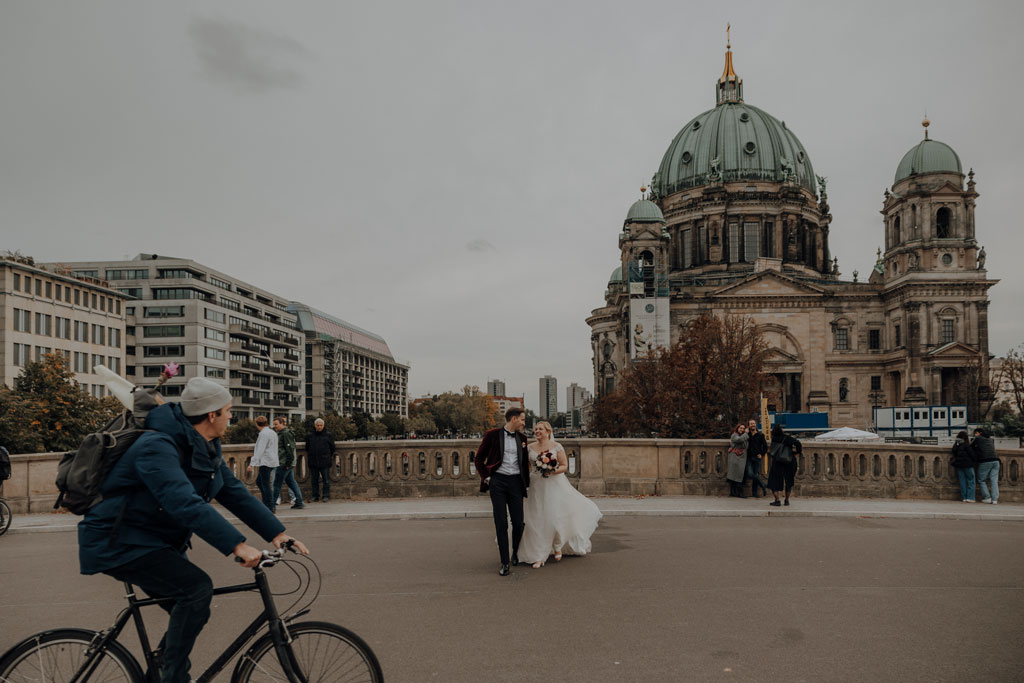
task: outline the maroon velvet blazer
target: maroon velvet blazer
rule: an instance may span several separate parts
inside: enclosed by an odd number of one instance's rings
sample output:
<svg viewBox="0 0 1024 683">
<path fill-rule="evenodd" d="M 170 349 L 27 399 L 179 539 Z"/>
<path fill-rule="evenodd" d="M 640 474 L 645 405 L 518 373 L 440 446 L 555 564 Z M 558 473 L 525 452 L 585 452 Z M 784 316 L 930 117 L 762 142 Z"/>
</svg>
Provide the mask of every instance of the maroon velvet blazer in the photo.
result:
<svg viewBox="0 0 1024 683">
<path fill-rule="evenodd" d="M 480 492 L 488 492 L 488 480 L 500 466 L 503 459 L 504 443 L 502 433 L 505 427 L 500 427 L 486 432 L 475 455 L 474 463 L 481 480 Z M 520 470 L 524 485 L 524 491 L 529 488 L 530 467 L 526 436 L 520 432 L 517 433 L 518 440 L 517 447 L 520 465 Z"/>
</svg>

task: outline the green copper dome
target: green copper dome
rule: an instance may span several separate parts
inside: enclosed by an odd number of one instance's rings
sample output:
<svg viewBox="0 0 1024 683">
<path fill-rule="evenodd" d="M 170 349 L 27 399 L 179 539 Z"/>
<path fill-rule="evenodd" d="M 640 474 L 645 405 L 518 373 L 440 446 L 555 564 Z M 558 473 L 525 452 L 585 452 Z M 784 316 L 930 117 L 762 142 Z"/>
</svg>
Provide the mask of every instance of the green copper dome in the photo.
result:
<svg viewBox="0 0 1024 683">
<path fill-rule="evenodd" d="M 609 280 L 608 285 L 619 284 L 623 282 L 622 273 L 622 269 L 620 265 L 613 271 Z"/>
<path fill-rule="evenodd" d="M 654 202 L 644 199 L 640 199 L 631 206 L 626 217 L 625 222 L 656 222 L 665 223 L 664 217 L 659 207 Z"/>
<path fill-rule="evenodd" d="M 816 192 L 815 178 L 810 159 L 800 141 L 783 123 L 764 111 L 740 101 L 726 101 L 699 115 L 686 124 L 668 147 L 654 181 L 654 190 L 660 198 L 688 188 L 705 185 L 714 180 L 729 182 L 745 180 L 783 182 L 789 177 L 812 192 Z"/>
<path fill-rule="evenodd" d="M 908 151 L 900 162 L 895 175 L 895 183 L 914 175 L 933 173 L 953 173 L 962 174 L 962 167 L 959 157 L 951 147 L 941 142 L 926 138 Z"/>
</svg>

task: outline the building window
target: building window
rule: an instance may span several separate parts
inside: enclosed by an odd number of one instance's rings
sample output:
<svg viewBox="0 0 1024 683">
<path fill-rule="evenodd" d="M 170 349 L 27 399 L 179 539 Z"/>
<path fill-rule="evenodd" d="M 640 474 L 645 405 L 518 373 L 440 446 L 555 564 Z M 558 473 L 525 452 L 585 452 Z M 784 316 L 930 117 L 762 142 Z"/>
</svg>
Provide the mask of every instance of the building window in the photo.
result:
<svg viewBox="0 0 1024 683">
<path fill-rule="evenodd" d="M 56 327 L 57 336 L 58 338 L 70 340 L 71 336 L 71 320 L 67 318 L 58 317 Z"/>
<path fill-rule="evenodd" d="M 950 237 L 951 212 L 948 208 L 942 207 L 937 211 L 936 218 L 936 238 L 946 238 Z"/>
<path fill-rule="evenodd" d="M 103 325 L 94 325 L 92 327 L 92 337 L 91 341 L 93 344 L 104 345 L 105 343 L 105 335 L 106 329 Z"/>
<path fill-rule="evenodd" d="M 869 336 L 868 341 L 868 345 L 870 350 L 878 350 L 881 348 L 880 335 L 881 331 L 878 329 L 870 329 L 868 332 Z"/>
<path fill-rule="evenodd" d="M 141 299 L 143 295 L 142 288 L 119 288 L 118 292 L 119 291 L 123 293 L 129 297 L 135 299 Z"/>
<path fill-rule="evenodd" d="M 74 301 L 75 305 L 80 305 L 81 301 L 81 290 L 75 289 L 74 292 Z"/>
<path fill-rule="evenodd" d="M 212 296 L 208 293 L 202 290 L 190 288 L 154 288 L 152 291 L 154 299 L 159 300 L 184 299 L 190 299 L 211 300 Z"/>
<path fill-rule="evenodd" d="M 941 344 L 947 344 L 955 341 L 955 321 L 949 317 L 941 320 Z"/>
<path fill-rule="evenodd" d="M 213 378 L 225 378 L 225 372 L 224 368 L 219 368 L 206 366 L 205 371 L 205 376 Z"/>
<path fill-rule="evenodd" d="M 45 285 L 45 296 L 48 298 L 52 298 L 52 283 L 50 282 L 46 282 Z"/>
<path fill-rule="evenodd" d="M 739 261 L 740 248 L 739 227 L 738 223 L 730 223 L 728 226 L 728 245 L 729 255 L 728 259 L 731 264 Z"/>
<path fill-rule="evenodd" d="M 185 306 L 148 306 L 144 308 L 144 317 L 151 318 L 158 318 L 181 317 L 185 314 Z"/>
<path fill-rule="evenodd" d="M 898 348 L 902 345 L 901 336 L 901 326 L 897 323 L 894 327 L 894 347 Z"/>
<path fill-rule="evenodd" d="M 184 345 L 161 345 L 159 346 L 149 346 L 143 347 L 143 357 L 151 357 L 184 356 Z"/>
<path fill-rule="evenodd" d="M 221 306 L 230 310 L 241 311 L 241 306 L 239 302 L 232 300 L 224 298 L 220 298 L 219 303 Z"/>
<path fill-rule="evenodd" d="M 879 375 L 875 375 L 870 377 L 870 383 L 871 391 L 881 391 L 882 388 L 881 383 L 882 377 Z"/>
<path fill-rule="evenodd" d="M 25 310 L 14 308 L 14 331 L 25 332 L 31 332 L 31 313 L 27 310 Z"/>
<path fill-rule="evenodd" d="M 849 350 L 849 329 L 844 327 L 840 327 L 835 329 L 835 346 L 836 350 Z"/>
<path fill-rule="evenodd" d="M 204 309 L 204 317 L 205 319 L 224 324 L 226 318 L 224 313 L 208 308 Z"/>
<path fill-rule="evenodd" d="M 21 275 L 18 273 L 13 273 L 13 286 L 15 291 L 21 291 Z"/>
<path fill-rule="evenodd" d="M 111 347 L 120 348 L 121 344 L 120 330 L 113 328 L 108 328 L 108 342 Z"/>
<path fill-rule="evenodd" d="M 681 232 L 683 247 L 683 267 L 686 268 L 692 267 L 693 263 L 693 252 L 691 238 L 691 229 L 686 229 Z"/>
<path fill-rule="evenodd" d="M 149 326 L 145 327 L 143 336 L 146 338 L 163 337 L 175 337 L 184 336 L 184 325 L 158 325 L 156 326 Z"/>
<path fill-rule="evenodd" d="M 745 222 L 743 226 L 744 239 L 743 250 L 745 262 L 753 263 L 760 256 L 759 229 L 758 223 L 750 222 Z"/>
<path fill-rule="evenodd" d="M 13 365 L 20 367 L 24 367 L 30 360 L 30 345 L 25 344 L 13 343 Z"/>
<path fill-rule="evenodd" d="M 110 356 L 112 357 L 108 357 L 108 361 L 107 366 L 109 369 L 119 375 L 121 371 L 121 358 Z"/>
<path fill-rule="evenodd" d="M 226 355 L 224 350 L 208 347 L 204 347 L 204 357 L 217 360 L 224 360 Z"/>
<path fill-rule="evenodd" d="M 209 339 L 223 342 L 225 339 L 225 333 L 222 331 L 210 328 L 204 328 L 204 335 L 206 339 Z"/>
<path fill-rule="evenodd" d="M 212 276 L 208 276 L 208 282 L 213 285 L 219 288 L 230 291 L 231 287 L 230 283 L 224 281 Z"/>
<path fill-rule="evenodd" d="M 42 282 L 38 276 L 35 280 L 35 294 L 38 296 L 42 296 Z"/>
</svg>

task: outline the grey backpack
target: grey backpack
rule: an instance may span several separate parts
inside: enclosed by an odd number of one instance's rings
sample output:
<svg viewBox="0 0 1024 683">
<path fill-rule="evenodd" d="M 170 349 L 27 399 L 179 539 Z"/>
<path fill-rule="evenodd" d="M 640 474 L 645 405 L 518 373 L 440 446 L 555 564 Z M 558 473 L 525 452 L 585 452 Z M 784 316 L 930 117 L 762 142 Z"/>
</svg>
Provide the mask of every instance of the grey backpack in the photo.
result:
<svg viewBox="0 0 1024 683">
<path fill-rule="evenodd" d="M 134 409 L 124 411 L 112 420 L 99 431 L 88 435 L 76 451 L 65 453 L 58 466 L 56 484 L 60 493 L 54 505 L 54 510 L 62 507 L 77 515 L 83 515 L 103 499 L 100 489 L 107 476 L 118 461 L 143 432 L 147 431 L 143 427 L 147 413 L 158 405 L 154 390 L 135 390 L 132 395 L 134 399 Z"/>
</svg>

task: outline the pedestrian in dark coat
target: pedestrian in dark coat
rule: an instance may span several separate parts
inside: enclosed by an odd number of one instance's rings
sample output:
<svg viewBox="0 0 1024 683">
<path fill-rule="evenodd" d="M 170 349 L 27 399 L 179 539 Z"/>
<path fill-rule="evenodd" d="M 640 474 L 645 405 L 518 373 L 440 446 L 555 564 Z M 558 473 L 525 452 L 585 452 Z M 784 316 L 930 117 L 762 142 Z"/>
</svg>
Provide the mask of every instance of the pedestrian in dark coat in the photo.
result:
<svg viewBox="0 0 1024 683">
<path fill-rule="evenodd" d="M 975 453 L 970 444 L 966 431 L 961 431 L 957 436 L 951 452 L 951 464 L 955 469 L 959 482 L 962 501 L 966 503 L 975 503 Z"/>
<path fill-rule="evenodd" d="M 977 475 L 984 503 L 998 504 L 999 491 L 998 484 L 1000 469 L 1000 461 L 995 449 L 994 441 L 988 436 L 982 428 L 978 427 L 974 431 L 975 437 L 972 444 L 976 459 L 978 470 Z"/>
<path fill-rule="evenodd" d="M 791 491 L 794 485 L 797 466 L 797 458 L 802 452 L 802 446 L 800 441 L 789 435 L 785 434 L 781 425 L 776 424 L 772 429 L 771 435 L 772 439 L 769 453 L 772 458 L 771 468 L 768 481 L 768 487 L 773 493 L 774 501 L 770 503 L 771 506 L 790 505 L 790 499 Z M 781 504 L 779 492 L 785 489 L 785 501 Z"/>
<path fill-rule="evenodd" d="M 311 477 L 312 501 L 330 502 L 330 479 L 329 472 L 333 462 L 336 449 L 333 436 L 325 428 L 325 424 L 323 419 L 318 418 L 314 424 L 314 431 L 307 436 L 306 447 L 307 462 L 310 469 Z M 320 486 L 322 481 L 323 492 L 321 499 Z"/>
<path fill-rule="evenodd" d="M 768 494 L 767 482 L 763 475 L 763 459 L 769 450 L 764 434 L 758 429 L 756 420 L 749 420 L 747 432 L 749 436 L 747 454 L 746 477 L 751 480 L 751 496 L 759 498 L 758 487 L 762 490 L 764 496 Z"/>
</svg>

